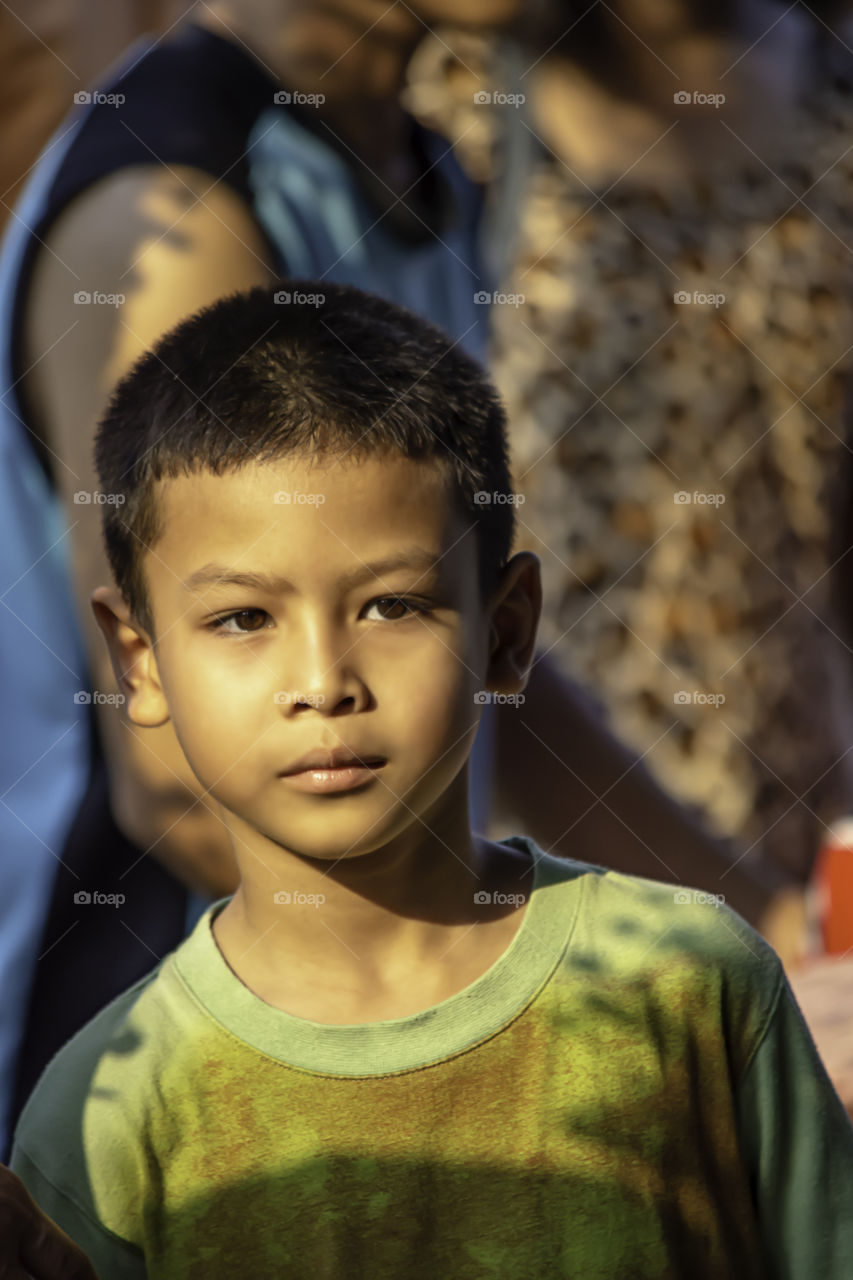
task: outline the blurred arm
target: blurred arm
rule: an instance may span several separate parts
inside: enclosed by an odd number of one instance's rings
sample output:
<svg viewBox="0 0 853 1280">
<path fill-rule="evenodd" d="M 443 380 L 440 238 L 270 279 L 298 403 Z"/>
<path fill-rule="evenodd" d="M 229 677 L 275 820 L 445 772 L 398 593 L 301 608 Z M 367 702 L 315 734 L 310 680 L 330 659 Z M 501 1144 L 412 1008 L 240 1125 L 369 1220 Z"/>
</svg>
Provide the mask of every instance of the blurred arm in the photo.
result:
<svg viewBox="0 0 853 1280">
<path fill-rule="evenodd" d="M 95 587 L 113 582 L 101 539 L 99 506 L 74 504 L 75 491 L 99 489 L 92 458 L 95 427 L 113 386 L 145 349 L 183 317 L 233 291 L 272 281 L 276 275 L 265 259 L 268 251 L 245 203 L 222 182 L 211 189 L 211 176 L 186 168 L 167 171 L 148 167 L 128 170 L 97 184 L 72 203 L 52 228 L 35 264 L 25 318 L 25 389 L 38 429 L 50 447 L 57 485 L 71 531 L 74 595 L 94 686 L 101 692 L 118 693 L 103 638 L 93 616 L 89 598 Z M 139 730 L 119 706 L 102 702 L 96 706 L 109 774 L 113 815 L 122 833 L 143 849 L 148 850 L 190 887 L 217 897 L 232 892 L 237 882 L 233 853 L 215 801 L 203 795 L 170 725 Z M 73 296 L 79 290 L 126 296 L 122 305 L 78 305 Z"/>
<path fill-rule="evenodd" d="M 41 1211 L 20 1179 L 8 1168 L 0 1165 L 0 1276 L 31 1276 L 33 1280 L 97 1280 L 96 1274 L 85 1254 L 52 1220 Z"/>
</svg>

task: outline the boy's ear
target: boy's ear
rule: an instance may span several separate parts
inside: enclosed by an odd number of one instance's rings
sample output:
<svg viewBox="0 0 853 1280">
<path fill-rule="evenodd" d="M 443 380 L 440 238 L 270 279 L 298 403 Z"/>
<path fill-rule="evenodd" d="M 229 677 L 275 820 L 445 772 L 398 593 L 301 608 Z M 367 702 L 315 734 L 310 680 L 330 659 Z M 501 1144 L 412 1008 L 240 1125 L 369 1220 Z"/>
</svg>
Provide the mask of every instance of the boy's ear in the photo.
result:
<svg viewBox="0 0 853 1280">
<path fill-rule="evenodd" d="M 534 553 L 525 551 L 517 554 L 507 563 L 490 607 L 489 656 L 486 683 L 491 692 L 510 694 L 520 692 L 525 688 L 533 658 L 542 604 L 541 567 L 539 559 Z"/>
<path fill-rule="evenodd" d="M 152 642 L 142 628 L 133 618 L 121 594 L 113 588 L 104 586 L 93 591 L 90 602 L 98 625 L 104 636 L 115 676 L 120 692 L 124 695 L 127 714 L 135 724 L 145 727 L 159 727 L 171 718 L 161 684 Z"/>
</svg>

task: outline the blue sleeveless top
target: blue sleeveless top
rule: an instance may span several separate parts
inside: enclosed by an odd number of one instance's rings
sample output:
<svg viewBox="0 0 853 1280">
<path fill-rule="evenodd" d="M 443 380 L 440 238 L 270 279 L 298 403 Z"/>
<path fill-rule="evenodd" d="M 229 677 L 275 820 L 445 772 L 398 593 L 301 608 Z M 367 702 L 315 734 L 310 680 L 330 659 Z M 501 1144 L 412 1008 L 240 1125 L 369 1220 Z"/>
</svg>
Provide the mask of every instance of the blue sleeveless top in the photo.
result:
<svg viewBox="0 0 853 1280">
<path fill-rule="evenodd" d="M 424 212 L 422 234 L 402 230 L 360 183 L 356 162 L 308 106 L 275 100 L 288 97 L 241 47 L 191 24 L 164 43 L 147 37 L 133 46 L 101 83 L 101 93 L 124 94 L 120 107 L 94 100 L 76 105 L 43 151 L 5 233 L 0 259 L 0 695 L 6 726 L 0 745 L 0 986 L 0 1154 L 7 1148 L 9 1099 L 23 1023 L 55 875 L 67 833 L 86 790 L 93 739 L 87 662 L 72 595 L 67 521 L 53 485 L 54 463 L 23 396 L 22 319 L 30 270 L 48 227 L 76 196 L 101 178 L 133 164 L 191 165 L 230 185 L 252 206 L 280 274 L 349 283 L 380 294 L 438 324 L 481 362 L 486 352 L 490 309 L 476 295 L 494 288 L 478 246 L 482 209 L 481 190 L 460 170 L 447 141 L 411 120 L 411 141 L 423 170 L 418 187 Z M 482 828 L 487 812 L 493 726 L 486 714 L 470 762 L 472 823 Z M 196 899 L 187 920 L 191 923 L 206 903 Z"/>
</svg>

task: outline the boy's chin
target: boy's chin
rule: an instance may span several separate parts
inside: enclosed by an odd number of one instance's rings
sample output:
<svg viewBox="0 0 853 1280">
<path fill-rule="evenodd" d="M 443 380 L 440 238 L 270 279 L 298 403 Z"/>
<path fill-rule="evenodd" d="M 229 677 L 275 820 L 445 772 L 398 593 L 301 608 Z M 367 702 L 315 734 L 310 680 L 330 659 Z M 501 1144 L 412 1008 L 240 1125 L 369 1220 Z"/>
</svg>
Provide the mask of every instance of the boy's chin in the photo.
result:
<svg viewBox="0 0 853 1280">
<path fill-rule="evenodd" d="M 368 831 L 368 823 L 358 827 L 354 824 L 340 824 L 337 830 L 318 832 L 314 823 L 314 829 L 308 830 L 291 829 L 287 831 L 267 832 L 268 836 L 283 851 L 307 861 L 328 864 L 350 862 L 380 854 L 400 834 L 399 823 L 386 829 L 375 823 Z"/>
</svg>

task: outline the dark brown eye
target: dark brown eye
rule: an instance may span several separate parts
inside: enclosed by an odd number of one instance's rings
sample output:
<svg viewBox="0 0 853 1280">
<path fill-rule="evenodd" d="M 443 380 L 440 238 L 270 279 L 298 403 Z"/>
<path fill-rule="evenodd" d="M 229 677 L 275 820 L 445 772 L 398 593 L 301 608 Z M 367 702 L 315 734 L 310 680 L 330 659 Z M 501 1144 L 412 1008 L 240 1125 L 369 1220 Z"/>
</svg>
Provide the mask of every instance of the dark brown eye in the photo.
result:
<svg viewBox="0 0 853 1280">
<path fill-rule="evenodd" d="M 267 616 L 263 610 L 257 609 L 245 609 L 214 619 L 208 624 L 212 630 L 227 634 L 250 634 L 263 628 L 263 619 Z M 244 628 L 241 626 L 235 631 L 224 625 L 235 619 L 244 619 L 253 617 L 261 621 L 261 625 Z"/>
<path fill-rule="evenodd" d="M 429 612 L 427 608 L 415 601 L 399 597 L 386 597 L 374 601 L 368 606 L 368 610 L 375 608 L 381 610 L 381 619 L 388 621 L 401 621 L 411 616 L 424 615 Z"/>
</svg>

